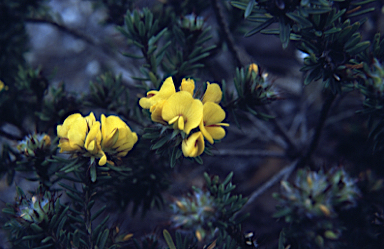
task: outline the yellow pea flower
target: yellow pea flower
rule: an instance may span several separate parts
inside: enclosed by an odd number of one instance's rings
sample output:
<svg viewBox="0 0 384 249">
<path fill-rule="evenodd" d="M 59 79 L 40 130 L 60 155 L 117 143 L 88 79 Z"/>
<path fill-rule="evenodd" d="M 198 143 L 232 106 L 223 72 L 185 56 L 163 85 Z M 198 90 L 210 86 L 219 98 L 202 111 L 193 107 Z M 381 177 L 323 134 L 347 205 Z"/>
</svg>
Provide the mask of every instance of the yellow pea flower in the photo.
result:
<svg viewBox="0 0 384 249">
<path fill-rule="evenodd" d="M 196 157 L 202 154 L 204 150 L 205 146 L 204 142 L 204 138 L 201 132 L 196 132 L 189 136 L 188 138 L 183 140 L 182 145 L 182 151 L 184 156 L 187 157 Z"/>
<path fill-rule="evenodd" d="M 59 145 L 61 149 L 60 152 L 81 150 L 83 148 L 85 139 L 88 131 L 88 127 L 86 119 L 81 116 L 79 113 L 70 115 L 64 122 L 63 125 L 57 125 L 57 133 L 60 138 Z"/>
<path fill-rule="evenodd" d="M 195 83 L 193 79 L 184 79 L 186 78 L 182 79 L 182 82 L 180 88 L 181 91 L 185 91 L 189 92 L 193 97 L 195 87 Z"/>
<path fill-rule="evenodd" d="M 150 108 L 151 116 L 152 121 L 164 124 L 166 124 L 166 121 L 163 120 L 162 115 L 162 111 L 164 104 L 167 101 L 165 100 L 161 100 Z"/>
<path fill-rule="evenodd" d="M 0 93 L 4 88 L 4 90 L 8 90 L 10 88 L 4 84 L 5 83 L 0 80 Z"/>
<path fill-rule="evenodd" d="M 197 99 L 194 99 L 190 93 L 185 91 L 181 91 L 174 94 L 170 97 L 165 102 L 162 109 L 162 118 L 170 124 L 174 124 L 174 128 L 184 131 L 187 134 L 189 134 L 191 130 L 197 127 L 200 123 L 202 119 L 203 115 L 203 105 L 201 101 Z"/>
<path fill-rule="evenodd" d="M 167 99 L 173 94 L 176 92 L 172 77 L 168 77 L 164 82 L 159 91 L 154 90 L 150 91 L 147 92 L 147 97 L 144 97 L 140 99 L 139 104 L 142 108 L 146 109 L 150 109 L 151 107 L 161 100 Z"/>
<path fill-rule="evenodd" d="M 215 83 L 209 84 L 211 83 L 207 82 L 207 88 L 202 100 L 203 103 L 212 102 L 219 104 L 222 98 L 222 93 L 221 89 L 219 85 Z"/>
<path fill-rule="evenodd" d="M 254 63 L 252 63 L 251 65 L 250 63 L 248 70 L 250 74 L 252 71 L 256 73 L 257 75 L 258 71 L 258 65 Z"/>
<path fill-rule="evenodd" d="M 225 135 L 225 130 L 220 126 L 228 126 L 230 125 L 225 123 L 221 123 L 225 118 L 225 113 L 223 109 L 217 104 L 213 102 L 206 102 L 203 107 L 203 119 L 199 125 L 200 130 L 205 138 L 212 144 L 214 143 L 213 139 L 218 140 L 222 139 Z"/>
<path fill-rule="evenodd" d="M 85 119 L 88 125 L 89 129 L 91 129 L 91 128 L 96 121 L 96 119 L 92 111 L 86 118 L 85 116 Z"/>
<path fill-rule="evenodd" d="M 122 121 L 119 117 L 111 115 L 112 116 L 106 117 L 103 113 L 101 116 L 101 124 L 102 140 L 101 145 L 102 149 L 110 154 L 114 154 L 119 157 L 125 156 L 131 150 L 138 139 L 136 132 L 132 132 L 125 122 Z"/>
<path fill-rule="evenodd" d="M 94 121 L 93 125 L 92 125 L 88 134 L 86 138 L 84 146 L 91 154 L 101 158 L 99 161 L 99 165 L 104 165 L 106 162 L 106 156 L 101 147 L 101 140 L 102 136 L 100 128 L 100 122 L 98 121 Z"/>
</svg>

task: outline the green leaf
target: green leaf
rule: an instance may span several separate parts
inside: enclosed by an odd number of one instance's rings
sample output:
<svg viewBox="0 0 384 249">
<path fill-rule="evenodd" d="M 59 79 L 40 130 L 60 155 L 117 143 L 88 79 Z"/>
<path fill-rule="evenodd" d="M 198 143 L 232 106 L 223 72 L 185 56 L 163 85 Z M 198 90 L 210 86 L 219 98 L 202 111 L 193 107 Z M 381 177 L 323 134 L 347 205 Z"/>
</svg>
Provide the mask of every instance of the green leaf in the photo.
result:
<svg viewBox="0 0 384 249">
<path fill-rule="evenodd" d="M 122 52 L 122 55 L 130 58 L 137 59 L 143 59 L 144 57 L 140 55 L 135 55 L 130 53 L 124 52 Z"/>
<path fill-rule="evenodd" d="M 245 37 L 248 37 L 253 35 L 257 33 L 271 25 L 271 24 L 275 22 L 275 18 L 271 18 L 269 19 L 263 23 L 262 23 L 255 28 L 245 34 Z"/>
<path fill-rule="evenodd" d="M 364 1 L 356 2 L 352 2 L 351 5 L 363 5 L 371 2 L 375 2 L 377 0 L 362 0 Z"/>
<path fill-rule="evenodd" d="M 6 214 L 15 215 L 15 213 L 14 209 L 10 208 L 4 208 L 3 207 L 2 212 Z"/>
<path fill-rule="evenodd" d="M 314 8 L 316 7 L 306 9 L 307 13 L 310 14 L 314 14 L 312 15 L 319 14 L 323 14 L 331 11 L 332 9 L 331 7 L 327 7 L 323 6 L 324 7 L 320 7 Z"/>
<path fill-rule="evenodd" d="M 326 31 L 324 31 L 324 34 L 327 35 L 339 32 L 340 30 L 341 32 L 341 28 L 334 27 Z"/>
<path fill-rule="evenodd" d="M 245 18 L 247 18 L 251 13 L 253 9 L 255 2 L 255 0 L 250 0 L 245 10 L 244 17 Z"/>
<path fill-rule="evenodd" d="M 349 54 L 355 55 L 367 49 L 370 45 L 370 41 L 364 41 L 366 42 L 361 42 L 359 43 L 355 46 L 351 48 L 346 50 L 346 52 L 351 53 Z"/>
<path fill-rule="evenodd" d="M 169 141 L 169 136 L 165 136 L 153 145 L 151 146 L 151 150 L 155 150 L 161 147 L 166 143 Z"/>
<path fill-rule="evenodd" d="M 106 210 L 106 205 L 103 206 L 103 207 L 99 209 L 96 213 L 91 216 L 91 221 L 94 221 L 98 216 L 99 218 L 99 216 L 103 211 L 104 213 L 105 208 Z"/>
<path fill-rule="evenodd" d="M 224 185 L 228 184 L 231 180 L 233 176 L 233 172 L 230 172 L 223 182 L 222 181 L 222 185 Z"/>
<path fill-rule="evenodd" d="M 210 54 L 211 53 L 207 52 L 202 54 L 198 56 L 197 56 L 192 59 L 191 58 L 188 62 L 191 64 L 196 62 L 204 58 L 209 56 Z"/>
<path fill-rule="evenodd" d="M 34 247 L 31 249 L 39 249 L 52 248 L 53 244 L 49 244 L 42 246 L 38 247 Z"/>
<path fill-rule="evenodd" d="M 201 157 L 199 156 L 195 157 L 194 156 L 194 160 L 199 164 L 202 165 L 203 163 L 203 161 Z"/>
<path fill-rule="evenodd" d="M 30 235 L 24 236 L 20 239 L 23 240 L 31 240 L 38 239 L 42 237 L 42 234 L 38 234 L 36 235 Z"/>
<path fill-rule="evenodd" d="M 40 242 L 43 244 L 44 244 L 50 240 L 52 240 L 54 239 L 50 236 L 47 237 Z"/>
<path fill-rule="evenodd" d="M 332 24 L 346 12 L 346 9 L 343 9 L 341 10 L 332 16 L 332 18 L 326 23 L 331 24 Z"/>
<path fill-rule="evenodd" d="M 307 76 L 304 81 L 304 85 L 308 85 L 309 84 L 313 81 L 320 79 L 322 75 L 322 71 L 320 66 L 316 68 L 310 72 Z"/>
<path fill-rule="evenodd" d="M 248 5 L 242 2 L 236 1 L 230 1 L 230 4 L 234 7 L 242 10 L 246 10 Z"/>
<path fill-rule="evenodd" d="M 92 163 L 90 167 L 90 171 L 91 181 L 94 182 L 96 181 L 97 177 L 97 172 L 95 163 Z"/>
<path fill-rule="evenodd" d="M 98 232 L 103 228 L 105 224 L 108 220 L 110 216 L 108 215 L 107 215 L 100 224 L 96 226 L 96 227 L 93 231 L 94 236 L 98 236 L 96 235 L 100 233 Z M 97 237 L 92 238 L 94 239 Z"/>
<path fill-rule="evenodd" d="M 79 242 L 80 236 L 79 231 L 77 228 L 73 234 L 73 238 L 72 242 L 75 247 L 79 247 Z"/>
<path fill-rule="evenodd" d="M 288 13 L 290 12 L 286 13 L 286 16 L 290 18 L 292 20 L 299 24 L 301 27 L 302 28 L 307 28 L 312 27 L 312 23 L 307 19 L 299 15 L 294 13 Z"/>
<path fill-rule="evenodd" d="M 207 172 L 204 172 L 204 177 L 208 187 L 209 186 L 212 184 L 211 179 Z"/>
<path fill-rule="evenodd" d="M 364 14 L 370 12 L 374 11 L 375 9 L 374 7 L 370 7 L 372 8 L 363 9 L 359 11 L 353 12 L 352 14 L 348 14 L 348 17 L 352 17 Z"/>
<path fill-rule="evenodd" d="M 284 246 L 285 240 L 285 234 L 283 229 L 280 233 L 279 238 L 278 245 L 278 249 L 283 249 L 286 247 Z"/>
<path fill-rule="evenodd" d="M 351 38 L 344 44 L 344 47 L 346 50 L 354 47 L 360 42 L 362 38 L 360 34 L 361 33 L 356 33 L 354 34 L 353 34 Z"/>
<path fill-rule="evenodd" d="M 39 226 L 35 223 L 33 223 L 29 226 L 33 229 L 34 232 L 39 233 L 43 232 L 44 230 Z"/>
<path fill-rule="evenodd" d="M 105 229 L 101 236 L 99 240 L 99 249 L 104 249 L 106 243 L 109 235 L 109 229 Z"/>
<path fill-rule="evenodd" d="M 163 231 L 163 235 L 166 242 L 169 248 L 170 249 L 177 249 L 173 241 L 171 236 L 167 230 L 165 228 Z"/>
<path fill-rule="evenodd" d="M 160 31 L 157 35 L 150 38 L 148 42 L 149 43 L 147 44 L 152 46 L 154 44 L 167 32 L 168 28 L 164 28 L 164 29 Z"/>
<path fill-rule="evenodd" d="M 280 40 L 284 49 L 287 47 L 290 39 L 290 32 L 291 28 L 289 23 L 286 21 L 284 17 L 281 17 L 280 20 L 280 27 L 279 25 L 280 31 Z"/>
</svg>

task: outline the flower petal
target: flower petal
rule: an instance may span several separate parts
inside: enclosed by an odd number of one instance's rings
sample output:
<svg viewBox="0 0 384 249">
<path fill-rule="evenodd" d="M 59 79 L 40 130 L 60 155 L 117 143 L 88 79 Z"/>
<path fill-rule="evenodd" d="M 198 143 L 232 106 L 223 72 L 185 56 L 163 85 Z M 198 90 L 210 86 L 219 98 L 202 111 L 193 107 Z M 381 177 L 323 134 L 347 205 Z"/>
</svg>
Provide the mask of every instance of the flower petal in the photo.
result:
<svg viewBox="0 0 384 249">
<path fill-rule="evenodd" d="M 225 131 L 221 126 L 206 126 L 205 128 L 208 133 L 210 134 L 213 139 L 218 140 L 219 140 L 225 137 L 226 132 Z"/>
<path fill-rule="evenodd" d="M 201 132 L 196 132 L 191 135 L 186 139 L 183 140 L 182 145 L 182 151 L 184 156 L 187 157 L 196 157 L 202 154 L 204 150 L 205 147 L 204 142 L 204 138 Z"/>
<path fill-rule="evenodd" d="M 92 111 L 86 118 L 85 116 L 85 119 L 88 125 L 88 127 L 92 127 L 94 123 L 95 122 L 96 122 L 95 116 L 94 115 Z"/>
<path fill-rule="evenodd" d="M 184 125 L 183 130 L 188 134 L 192 129 L 197 127 L 202 119 L 203 113 L 203 106 L 200 100 L 194 99 L 191 94 L 185 91 L 181 91 L 172 95 L 164 104 L 162 111 L 162 118 L 170 124 L 175 123 L 179 116 L 183 116 Z M 181 126 L 178 124 L 179 130 Z"/>
<path fill-rule="evenodd" d="M 182 79 L 182 82 L 180 88 L 181 91 L 185 91 L 189 92 L 193 97 L 195 87 L 195 83 L 193 79 L 184 79 L 186 78 Z"/>
<path fill-rule="evenodd" d="M 176 92 L 172 77 L 168 77 L 164 82 L 159 91 L 150 91 L 147 93 L 147 97 L 144 97 L 140 99 L 139 104 L 142 108 L 146 109 L 150 109 L 151 107 L 152 106 L 161 100 L 163 100 L 167 99 L 173 94 Z"/>
<path fill-rule="evenodd" d="M 209 132 L 206 129 L 202 120 L 200 124 L 199 123 L 199 128 L 205 138 L 212 144 L 214 143 L 213 139 Z"/>
<path fill-rule="evenodd" d="M 76 113 L 67 117 L 64 121 L 62 125 L 58 125 L 57 128 L 57 133 L 58 137 L 67 137 L 68 131 L 70 128 L 72 124 L 76 119 L 80 117 L 82 118 L 82 115 L 78 113 Z"/>
<path fill-rule="evenodd" d="M 101 141 L 101 134 L 100 127 L 100 123 L 99 121 L 95 121 L 88 134 L 86 138 L 84 146 L 89 152 L 93 154 L 97 154 L 99 150 Z"/>
<path fill-rule="evenodd" d="M 207 88 L 205 94 L 204 94 L 202 102 L 205 103 L 209 102 L 220 103 L 220 102 L 222 98 L 222 93 L 221 89 L 219 85 L 215 83 L 209 84 L 211 83 L 207 82 Z"/>
<path fill-rule="evenodd" d="M 151 117 L 152 121 L 160 123 L 165 123 L 165 122 L 162 117 L 162 111 L 164 104 L 166 100 L 161 100 L 150 108 L 151 113 Z"/>
<path fill-rule="evenodd" d="M 84 144 L 86 136 L 88 129 L 87 123 L 85 119 L 83 117 L 79 117 L 73 122 L 68 133 L 68 138 L 71 145 L 71 147 L 76 148 L 77 145 L 80 148 L 84 147 Z"/>
<path fill-rule="evenodd" d="M 211 102 L 207 102 L 204 104 L 203 111 L 203 117 L 204 125 L 207 126 L 214 124 L 220 123 L 221 122 L 224 120 L 226 115 L 223 109 L 218 104 Z"/>
</svg>

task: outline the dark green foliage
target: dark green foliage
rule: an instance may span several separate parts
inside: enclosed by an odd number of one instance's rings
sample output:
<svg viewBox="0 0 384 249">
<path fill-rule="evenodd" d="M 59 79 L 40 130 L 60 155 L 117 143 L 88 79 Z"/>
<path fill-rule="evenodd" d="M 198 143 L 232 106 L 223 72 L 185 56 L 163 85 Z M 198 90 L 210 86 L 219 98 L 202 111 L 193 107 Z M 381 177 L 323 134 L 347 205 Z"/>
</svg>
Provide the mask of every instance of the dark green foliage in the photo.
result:
<svg viewBox="0 0 384 249">
<path fill-rule="evenodd" d="M 50 248 L 54 249 L 63 248 L 68 248 L 70 245 L 70 237 L 67 237 L 65 232 L 69 227 L 67 215 L 69 209 L 60 204 L 59 198 L 49 192 L 45 192 L 40 189 L 31 197 L 27 197 L 19 187 L 16 205 L 9 205 L 1 211 L 8 216 L 9 220 L 3 228 L 9 231 L 9 241 L 13 248 Z"/>
<path fill-rule="evenodd" d="M 136 10 L 132 12 L 128 10 L 125 19 L 124 26 L 118 28 L 119 31 L 132 43 L 140 49 L 142 55 L 138 55 L 129 53 L 123 53 L 125 56 L 137 59 L 145 59 L 145 63 L 140 69 L 144 76 L 144 78 L 137 77 L 136 80 L 151 81 L 157 89 L 162 79 L 158 76 L 158 68 L 163 58 L 165 51 L 170 44 L 169 42 L 159 47 L 159 39 L 167 32 L 167 28 L 163 28 L 159 27 L 159 20 L 154 18 L 153 14 L 149 9 L 145 8 L 141 11 Z"/>
<path fill-rule="evenodd" d="M 5 143 L 2 147 L 2 151 L 0 161 L 0 179 L 2 179 L 6 174 L 6 181 L 8 185 L 8 186 L 12 184 L 15 174 L 15 169 L 17 165 L 17 161 L 21 159 L 21 157 L 19 153 L 11 148 L 10 145 Z"/>
<path fill-rule="evenodd" d="M 223 105 L 234 117 L 237 124 L 238 109 L 252 114 L 259 118 L 267 120 L 274 117 L 272 117 L 257 108 L 272 102 L 280 98 L 278 90 L 273 85 L 270 79 L 268 79 L 268 73 L 263 72 L 256 64 L 252 64 L 245 68 L 237 68 L 233 82 L 236 90 L 236 96 L 232 92 L 230 95 L 226 89 L 226 82 L 223 83 Z"/>
<path fill-rule="evenodd" d="M 181 17 L 179 20 L 176 20 L 173 26 L 171 35 L 172 39 L 172 47 L 177 49 L 169 50 L 166 54 L 166 59 L 164 62 L 163 67 L 166 71 L 168 75 L 172 75 L 174 79 L 176 88 L 180 86 L 182 78 L 189 78 L 196 69 L 204 67 L 203 60 L 210 55 L 211 51 L 217 46 L 213 45 L 208 46 L 206 43 L 211 39 L 211 35 L 209 35 L 211 28 L 205 24 L 203 17 L 196 16 L 195 14 L 190 14 Z"/>
<path fill-rule="evenodd" d="M 205 189 L 194 188 L 193 193 L 174 202 L 171 206 L 173 212 L 172 219 L 172 227 L 185 232 L 191 236 L 195 237 L 201 242 L 212 241 L 212 247 L 217 244 L 217 246 L 227 248 L 256 248 L 257 246 L 252 237 L 250 240 L 241 229 L 241 222 L 249 215 L 247 214 L 237 218 L 236 214 L 248 200 L 240 195 L 236 195 L 231 192 L 236 188 L 232 183 L 232 179 L 233 173 L 230 173 L 221 183 L 218 176 L 210 177 L 206 172 L 204 176 L 206 183 Z M 190 248 L 186 238 L 185 237 L 183 242 L 179 234 L 176 233 L 176 241 L 177 245 L 184 244 L 179 248 Z M 165 231 L 164 236 L 170 248 L 172 243 L 169 233 Z M 213 239 L 217 236 L 217 229 L 219 230 L 219 234 L 216 240 Z"/>
<path fill-rule="evenodd" d="M 161 209 L 164 203 L 162 192 L 168 188 L 169 184 L 167 177 L 169 167 L 165 160 L 161 160 L 151 151 L 144 152 L 144 148 L 149 145 L 146 143 L 141 143 L 130 153 L 136 153 L 141 150 L 142 152 L 136 157 L 122 161 L 121 164 L 113 168 L 116 170 L 121 170 L 118 177 L 114 178 L 108 186 L 102 189 L 104 194 L 101 199 L 107 201 L 109 210 L 124 210 L 131 202 L 133 205 L 132 214 L 141 213 L 142 217 L 150 210 L 154 208 Z M 112 202 L 111 200 L 116 200 Z"/>
<path fill-rule="evenodd" d="M 84 104 L 86 106 L 92 107 L 96 107 L 111 111 L 118 112 L 116 113 L 123 112 L 128 113 L 130 109 L 128 104 L 129 100 L 129 92 L 127 87 L 123 84 L 121 75 L 117 76 L 112 75 L 112 73 L 105 73 L 96 79 L 96 82 L 90 82 L 90 95 L 86 97 Z"/>
<path fill-rule="evenodd" d="M 29 197 L 18 186 L 16 201 L 3 209 L 3 215 L 7 220 L 3 228 L 7 232 L 10 248 L 110 248 L 160 249 L 167 246 L 171 249 L 237 249 L 258 247 L 252 232 L 245 233 L 241 224 L 250 216 L 241 212 L 248 199 L 235 192 L 231 173 L 222 181 L 216 176 L 204 175 L 206 183 L 202 188 L 193 188 L 189 194 L 178 199 L 165 193 L 183 162 L 182 144 L 188 135 L 165 124 L 150 125 L 143 117 L 151 115 L 147 110 L 141 112 L 137 105 L 137 98 L 132 98 L 132 91 L 119 76 L 106 72 L 90 82 L 90 92 L 82 95 L 66 92 L 64 82 L 55 87 L 50 85 L 50 80 L 41 68 L 29 68 L 22 55 L 28 50 L 25 22 L 35 17 L 45 16 L 47 23 L 52 24 L 62 32 L 73 32 L 61 23 L 53 23 L 41 1 L 5 1 L 0 2 L 0 135 L 3 142 L 0 159 L 0 180 L 5 176 L 9 186 L 17 172 L 24 172 L 26 180 L 39 182 L 40 188 Z M 294 47 L 305 54 L 301 71 L 306 74 L 303 80 L 304 86 L 320 80 L 332 93 L 332 101 L 324 101 L 322 114 L 310 143 L 304 143 L 299 146 L 289 141 L 289 136 L 283 137 L 294 152 L 287 160 L 297 156 L 305 145 L 309 145 L 308 153 L 298 156 L 299 162 L 291 168 L 312 165 L 311 156 L 317 146 L 320 132 L 333 101 L 338 96 L 354 89 L 363 97 L 361 114 L 366 115 L 375 152 L 380 155 L 384 148 L 384 40 L 380 34 L 372 35 L 363 32 L 364 25 L 372 21 L 365 15 L 383 4 L 378 1 L 312 0 L 246 0 L 229 2 L 239 9 L 252 26 L 245 35 L 250 36 L 258 33 L 278 35 L 283 48 Z M 216 13 L 223 1 L 155 1 L 151 9 L 138 7 L 144 5 L 139 1 L 99 0 L 93 2 L 105 7 L 107 14 L 106 23 L 118 25 L 118 30 L 127 40 L 127 46 L 122 54 L 136 60 L 131 64 L 139 90 L 158 89 L 164 78 L 171 75 L 178 91 L 183 78 L 195 79 L 208 72 L 203 70 L 213 57 L 222 52 L 235 50 L 234 45 L 228 42 L 232 31 L 242 23 L 236 20 L 227 27 L 225 21 L 231 22 L 239 12 Z M 282 181 L 282 192 L 276 196 L 280 203 L 275 217 L 286 222 L 275 245 L 279 248 L 382 248 L 384 239 L 383 180 L 378 165 L 366 165 L 374 170 L 359 172 L 359 181 L 353 179 L 339 167 L 326 172 L 299 169 L 295 181 Z M 98 165 L 99 158 L 82 147 L 72 153 L 58 155 L 56 126 L 74 112 L 88 112 L 95 107 L 99 112 L 113 113 L 135 124 L 133 129 L 139 136 L 139 141 L 126 157 L 108 156 L 108 162 L 102 166 Z M 233 81 L 222 81 L 223 109 L 233 114 L 235 124 L 239 122 L 238 113 L 248 113 L 265 120 L 272 119 L 265 105 L 282 98 L 264 71 L 255 64 L 245 66 L 235 62 L 240 67 L 233 70 Z M 171 199 L 172 214 L 162 216 L 166 221 L 157 225 L 157 230 L 163 230 L 162 237 L 159 232 L 145 236 L 135 231 L 135 227 L 126 228 L 130 233 L 118 230 L 123 220 L 113 220 L 114 214 L 131 208 L 132 215 L 139 213 L 144 217 L 152 208 L 163 209 L 166 201 Z M 213 23 L 209 15 L 217 15 L 216 23 L 222 34 L 215 45 L 211 38 L 217 33 L 208 24 Z M 2 128 L 9 124 L 18 131 L 13 134 Z M 206 142 L 205 153 L 210 154 L 215 147 Z M 7 140 L 19 141 L 18 151 L 13 148 Z M 202 89 L 196 89 L 194 97 L 202 100 Z M 201 156 L 191 159 L 200 164 L 204 163 Z M 37 134 L 32 132 L 46 132 L 49 136 Z M 46 138 L 53 137 L 49 144 Z"/>
<path fill-rule="evenodd" d="M 120 26 L 124 24 L 124 15 L 126 14 L 126 10 L 129 9 L 133 9 L 134 3 L 137 1 L 133 0 L 98 0 L 96 4 L 96 7 L 100 7 L 98 6 L 100 5 L 106 8 L 108 13 L 108 18 L 104 21 L 107 23 L 111 23 Z"/>
<path fill-rule="evenodd" d="M 304 65 L 301 70 L 308 73 L 304 81 L 306 85 L 321 78 L 325 87 L 330 89 L 335 93 L 340 93 L 344 87 L 351 87 L 355 79 L 354 75 L 348 74 L 348 68 L 357 64 L 356 59 L 360 53 L 365 51 L 370 45 L 370 41 L 361 41 L 361 36 L 358 31 L 360 26 L 365 20 L 363 19 L 353 23 L 349 18 L 364 14 L 373 10 L 372 8 L 364 7 L 369 1 L 360 3 L 352 1 L 285 1 L 258 1 L 255 5 L 252 0 L 248 5 L 244 3 L 235 1 L 231 2 L 233 6 L 242 9 L 246 11 L 246 17 L 249 21 L 261 23 L 246 35 L 251 35 L 260 32 L 267 34 L 278 34 L 284 48 L 286 48 L 290 40 L 294 40 L 296 47 L 307 55 L 304 61 Z M 279 29 L 265 29 L 275 22 L 279 22 Z M 360 4 L 364 6 L 362 10 L 357 11 L 353 8 Z"/>
<path fill-rule="evenodd" d="M 283 181 L 281 184 L 281 193 L 274 196 L 279 199 L 279 203 L 278 212 L 273 216 L 277 218 L 284 218 L 285 222 L 290 223 L 290 227 L 285 228 L 281 236 L 286 237 L 294 247 L 307 248 L 340 248 L 344 243 L 342 237 L 344 233 L 349 234 L 344 225 L 338 217 L 347 210 L 357 206 L 357 200 L 361 193 L 356 184 L 356 180 L 350 178 L 343 169 L 337 169 L 335 168 L 326 173 L 320 172 L 312 172 L 304 170 L 299 170 L 293 184 Z"/>
</svg>

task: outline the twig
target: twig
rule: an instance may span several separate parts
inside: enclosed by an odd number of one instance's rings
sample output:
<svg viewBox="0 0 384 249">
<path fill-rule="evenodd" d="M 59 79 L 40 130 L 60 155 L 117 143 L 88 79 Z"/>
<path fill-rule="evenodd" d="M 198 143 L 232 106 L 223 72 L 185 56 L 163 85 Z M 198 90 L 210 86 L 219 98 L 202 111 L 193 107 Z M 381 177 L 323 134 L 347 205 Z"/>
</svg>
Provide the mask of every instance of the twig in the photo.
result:
<svg viewBox="0 0 384 249">
<path fill-rule="evenodd" d="M 320 115 L 319 120 L 315 129 L 315 132 L 313 137 L 309 145 L 309 147 L 307 151 L 304 155 L 305 156 L 301 157 L 299 164 L 298 162 L 298 167 L 303 167 L 307 162 L 317 147 L 318 145 L 321 133 L 330 109 L 334 100 L 335 100 L 336 95 L 332 94 L 334 93 L 329 92 L 327 97 L 323 104 Z"/>
<path fill-rule="evenodd" d="M 2 136 L 8 139 L 13 140 L 20 140 L 23 138 L 6 132 L 5 131 L 0 129 L 0 136 Z"/>
<path fill-rule="evenodd" d="M 299 160 L 295 160 L 288 166 L 282 169 L 261 186 L 252 193 L 249 198 L 247 202 L 243 207 L 241 210 L 245 210 L 245 208 L 253 203 L 258 197 L 275 184 L 282 178 L 287 175 L 291 174 L 298 164 Z M 235 218 L 236 217 L 238 216 L 240 212 L 239 212 L 235 214 Z"/>
<path fill-rule="evenodd" d="M 283 138 L 286 141 L 288 145 L 288 149 L 287 154 L 292 153 L 293 153 L 294 156 L 297 152 L 298 151 L 297 146 L 293 139 L 290 136 L 287 130 L 286 129 L 280 122 L 277 118 L 272 118 L 271 120 L 277 129 L 277 131 Z M 276 116 L 269 107 L 270 106 L 264 105 L 263 107 L 267 114 L 272 116 Z"/>
<path fill-rule="evenodd" d="M 274 142 L 281 147 L 285 149 L 290 146 L 285 142 L 285 140 L 280 137 L 275 135 L 269 127 L 270 126 L 265 125 L 265 122 L 264 122 L 259 119 L 258 119 L 253 115 L 249 113 L 248 112 L 247 116 L 250 121 L 260 130 L 259 133 L 261 133 L 261 134 L 269 139 Z"/>
<path fill-rule="evenodd" d="M 258 149 L 250 150 L 230 149 L 221 149 L 217 151 L 213 151 L 212 150 L 213 154 L 224 156 L 249 156 L 262 157 L 266 157 L 285 158 L 286 157 L 285 153 L 272 151 L 266 150 L 256 150 Z"/>
<path fill-rule="evenodd" d="M 40 23 L 49 24 L 56 27 L 57 29 L 61 31 L 69 34 L 88 43 L 89 44 L 95 46 L 99 45 L 97 43 L 90 38 L 76 31 L 58 23 L 54 21 L 47 19 L 30 18 L 26 18 L 26 22 L 35 23 Z"/>
<path fill-rule="evenodd" d="M 214 10 L 217 22 L 219 26 L 225 40 L 228 46 L 228 48 L 232 55 L 235 61 L 236 66 L 238 67 L 242 67 L 243 65 L 241 58 L 240 58 L 238 49 L 237 49 L 232 35 L 230 31 L 227 23 L 225 20 L 220 4 L 218 0 L 211 0 L 211 4 Z"/>
<path fill-rule="evenodd" d="M 117 64 L 123 68 L 126 68 L 127 63 L 124 61 L 116 57 L 116 52 L 107 45 L 106 44 L 102 44 L 83 34 L 67 27 L 54 21 L 46 19 L 31 18 L 27 18 L 26 21 L 32 23 L 42 23 L 49 24 L 55 27 L 59 30 L 65 33 L 67 33 L 74 37 L 82 40 L 92 46 L 99 48 L 105 54 L 117 62 Z"/>
</svg>

